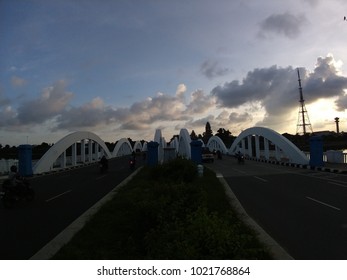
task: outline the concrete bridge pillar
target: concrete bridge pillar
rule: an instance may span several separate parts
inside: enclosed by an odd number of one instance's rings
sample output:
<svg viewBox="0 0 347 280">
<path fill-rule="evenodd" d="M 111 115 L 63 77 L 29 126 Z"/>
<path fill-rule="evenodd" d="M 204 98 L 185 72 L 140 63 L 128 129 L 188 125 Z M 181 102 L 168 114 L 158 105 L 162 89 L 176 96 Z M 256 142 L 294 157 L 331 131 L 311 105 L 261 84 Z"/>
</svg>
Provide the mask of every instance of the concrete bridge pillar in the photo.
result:
<svg viewBox="0 0 347 280">
<path fill-rule="evenodd" d="M 248 156 L 251 157 L 252 157 L 252 152 L 253 154 L 252 149 L 252 137 L 250 134 L 248 137 L 247 135 L 248 150 Z"/>
<path fill-rule="evenodd" d="M 84 163 L 85 163 L 86 159 L 85 154 L 85 139 L 81 140 L 81 162 Z"/>
<path fill-rule="evenodd" d="M 73 144 L 72 145 L 72 154 L 71 161 L 73 166 L 75 166 L 77 163 L 77 144 L 75 143 Z"/>
<path fill-rule="evenodd" d="M 264 155 L 266 160 L 269 160 L 269 140 L 266 138 L 264 138 Z"/>
<path fill-rule="evenodd" d="M 88 141 L 88 162 L 92 162 L 92 155 L 93 153 L 92 148 L 93 148 L 92 144 L 92 140 L 90 138 Z"/>
<path fill-rule="evenodd" d="M 18 150 L 19 152 L 18 156 L 19 156 L 19 170 L 20 175 L 25 176 L 30 176 L 33 174 L 32 167 L 32 146 L 30 145 L 20 145 Z"/>
<path fill-rule="evenodd" d="M 275 146 L 275 156 L 277 161 L 280 161 L 280 149 L 276 144 Z"/>
<path fill-rule="evenodd" d="M 148 151 L 147 156 L 147 164 L 150 166 L 154 166 L 158 164 L 158 151 L 159 143 L 157 142 L 152 141 L 147 144 Z"/>
<path fill-rule="evenodd" d="M 246 151 L 245 146 L 245 139 L 242 139 L 241 144 L 241 152 L 244 156 L 245 154 L 245 149 Z"/>
<path fill-rule="evenodd" d="M 99 144 L 96 142 L 94 142 L 95 147 L 95 151 L 94 158 L 96 161 L 99 159 Z"/>
<path fill-rule="evenodd" d="M 256 158 L 259 159 L 260 157 L 260 146 L 259 139 L 259 135 L 256 135 L 255 138 L 255 144 L 256 154 Z"/>
</svg>

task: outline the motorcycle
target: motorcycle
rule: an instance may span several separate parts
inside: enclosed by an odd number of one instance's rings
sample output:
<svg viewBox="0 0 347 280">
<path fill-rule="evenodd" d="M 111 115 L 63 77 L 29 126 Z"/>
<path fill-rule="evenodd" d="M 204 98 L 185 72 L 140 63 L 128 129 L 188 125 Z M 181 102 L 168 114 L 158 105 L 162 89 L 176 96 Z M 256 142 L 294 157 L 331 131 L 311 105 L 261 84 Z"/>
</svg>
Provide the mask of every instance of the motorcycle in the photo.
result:
<svg viewBox="0 0 347 280">
<path fill-rule="evenodd" d="M 135 170 L 135 166 L 136 162 L 134 158 L 131 158 L 129 161 L 129 166 L 131 171 Z"/>
<path fill-rule="evenodd" d="M 108 171 L 108 161 L 105 156 L 103 156 L 99 163 L 100 173 L 101 174 L 102 174 Z"/>
<path fill-rule="evenodd" d="M 0 193 L 0 198 L 4 204 L 5 208 L 9 208 L 13 207 L 16 202 L 21 201 L 32 201 L 35 197 L 35 193 L 26 179 L 22 179 L 22 182 L 17 184 L 16 187 L 12 185 L 10 180 L 8 179 L 3 182 L 2 189 Z"/>
<path fill-rule="evenodd" d="M 108 171 L 108 165 L 107 164 L 103 164 L 101 162 L 99 166 L 100 170 L 100 174 L 103 174 Z"/>
<path fill-rule="evenodd" d="M 236 156 L 239 164 L 244 164 L 245 160 L 243 155 L 241 154 L 239 154 Z"/>
</svg>

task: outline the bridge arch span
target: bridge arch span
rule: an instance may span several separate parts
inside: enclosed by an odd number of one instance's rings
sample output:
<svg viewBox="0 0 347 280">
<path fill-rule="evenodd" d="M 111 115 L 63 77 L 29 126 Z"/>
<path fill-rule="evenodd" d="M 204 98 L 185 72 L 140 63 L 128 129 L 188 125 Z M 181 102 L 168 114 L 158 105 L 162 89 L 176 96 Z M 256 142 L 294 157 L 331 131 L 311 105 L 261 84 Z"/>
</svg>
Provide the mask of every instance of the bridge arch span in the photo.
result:
<svg viewBox="0 0 347 280">
<path fill-rule="evenodd" d="M 130 155 L 133 151 L 133 149 L 128 139 L 126 138 L 121 138 L 116 144 L 112 153 L 112 156 L 115 157 L 127 155 Z"/>
<path fill-rule="evenodd" d="M 262 127 L 253 127 L 245 130 L 236 138 L 229 150 L 229 154 L 234 154 L 241 150 L 244 154 L 248 154 L 249 156 L 253 156 L 252 143 L 252 136 L 255 136 L 255 155 L 258 159 L 263 156 L 267 161 L 270 157 L 270 150 L 269 146 L 270 142 L 275 145 L 274 149 L 276 161 L 281 159 L 281 154 L 283 154 L 289 162 L 299 164 L 308 164 L 309 160 L 304 153 L 297 148 L 293 143 L 283 136 L 275 131 L 268 128 Z M 264 137 L 264 153 L 262 156 L 260 153 L 260 144 L 259 137 Z M 247 152 L 245 149 L 245 145 L 246 139 L 248 147 Z"/>
<path fill-rule="evenodd" d="M 94 133 L 85 131 L 80 131 L 78 132 L 74 132 L 66 136 L 61 139 L 48 150 L 40 159 L 33 168 L 33 174 L 37 174 L 49 171 L 53 165 L 56 160 L 71 146 L 73 146 L 73 153 L 72 157 L 75 165 L 76 163 L 76 147 L 74 144 L 78 142 L 86 139 L 91 140 L 97 143 L 101 147 L 108 158 L 112 157 L 111 153 L 102 139 Z M 64 156 L 64 161 L 66 160 Z"/>
<path fill-rule="evenodd" d="M 191 139 L 187 129 L 183 128 L 180 131 L 179 137 L 178 150 L 178 154 L 183 157 L 189 159 L 191 158 L 191 146 L 190 148 Z"/>
<path fill-rule="evenodd" d="M 224 154 L 226 154 L 228 153 L 228 149 L 226 147 L 224 143 L 220 138 L 221 137 L 216 136 L 212 136 L 208 141 L 208 144 L 207 142 L 206 147 L 208 147 L 210 151 L 213 150 L 219 151 L 218 150 Z"/>
<path fill-rule="evenodd" d="M 137 152 L 135 151 L 140 150 L 142 153 L 143 149 L 143 146 L 141 142 L 140 141 L 136 141 L 134 145 L 133 150 L 133 151 Z"/>
</svg>

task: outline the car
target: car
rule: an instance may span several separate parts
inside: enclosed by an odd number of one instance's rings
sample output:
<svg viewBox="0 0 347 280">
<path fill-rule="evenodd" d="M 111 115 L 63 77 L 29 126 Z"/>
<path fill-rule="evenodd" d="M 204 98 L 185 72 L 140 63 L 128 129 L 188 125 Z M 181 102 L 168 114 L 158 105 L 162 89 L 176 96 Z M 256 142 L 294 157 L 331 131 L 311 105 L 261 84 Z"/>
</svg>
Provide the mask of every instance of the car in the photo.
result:
<svg viewBox="0 0 347 280">
<path fill-rule="evenodd" d="M 214 162 L 214 154 L 207 148 L 203 148 L 202 153 L 202 161 L 205 162 Z"/>
</svg>

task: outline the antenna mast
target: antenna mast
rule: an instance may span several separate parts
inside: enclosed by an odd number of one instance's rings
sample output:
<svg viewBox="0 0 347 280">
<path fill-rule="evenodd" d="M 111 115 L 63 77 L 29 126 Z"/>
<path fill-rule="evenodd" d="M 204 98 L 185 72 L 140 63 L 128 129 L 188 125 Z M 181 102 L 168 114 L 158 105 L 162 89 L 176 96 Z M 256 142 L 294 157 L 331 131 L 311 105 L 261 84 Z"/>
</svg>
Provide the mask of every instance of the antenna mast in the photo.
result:
<svg viewBox="0 0 347 280">
<path fill-rule="evenodd" d="M 308 127 L 309 132 L 312 133 L 313 133 L 312 127 L 309 118 L 308 113 L 305 106 L 305 101 L 303 97 L 303 93 L 301 84 L 301 80 L 299 70 L 299 68 L 297 68 L 297 70 L 299 86 L 300 100 L 299 99 L 300 104 L 298 118 L 297 126 L 297 130 L 296 133 L 298 134 L 303 133 L 305 136 L 308 132 L 307 129 Z"/>
</svg>

